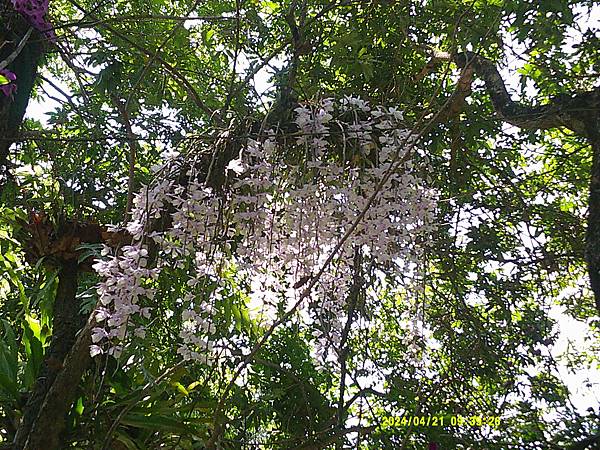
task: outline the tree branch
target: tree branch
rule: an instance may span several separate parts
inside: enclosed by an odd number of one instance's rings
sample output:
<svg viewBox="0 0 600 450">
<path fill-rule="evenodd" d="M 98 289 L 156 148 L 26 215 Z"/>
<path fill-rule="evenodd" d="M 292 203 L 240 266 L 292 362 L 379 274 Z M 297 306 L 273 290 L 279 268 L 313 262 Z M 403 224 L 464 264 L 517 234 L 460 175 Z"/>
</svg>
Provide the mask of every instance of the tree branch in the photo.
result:
<svg viewBox="0 0 600 450">
<path fill-rule="evenodd" d="M 128 166 L 128 181 L 127 200 L 125 214 L 125 220 L 128 220 L 128 216 L 131 211 L 133 204 L 135 185 L 135 172 L 136 156 L 139 152 L 139 142 L 133 130 L 128 110 L 128 101 L 123 104 L 113 95 L 113 100 L 120 114 L 123 125 L 125 128 L 128 139 L 129 149 Z"/>
<path fill-rule="evenodd" d="M 483 79 L 488 94 L 496 111 L 502 120 L 520 128 L 538 130 L 556 128 L 564 126 L 581 135 L 587 136 L 587 130 L 584 119 L 593 111 L 598 111 L 600 107 L 600 88 L 590 91 L 572 95 L 563 95 L 553 98 L 551 102 L 543 105 L 531 106 L 512 100 L 507 90 L 504 82 L 494 62 L 475 53 L 468 51 L 451 55 L 447 53 L 436 53 L 432 61 L 452 60 L 460 68 L 472 67 L 477 75 Z"/>
<path fill-rule="evenodd" d="M 0 70 L 4 69 L 16 59 L 23 49 L 27 42 L 33 30 L 31 26 L 23 37 L 14 51 L 2 61 L 0 63 Z"/>
<path fill-rule="evenodd" d="M 348 337 L 354 320 L 358 302 L 363 282 L 361 270 L 362 260 L 362 255 L 360 249 L 355 248 L 353 270 L 353 282 L 350 290 L 348 302 L 348 316 L 343 330 L 341 335 L 339 355 L 340 373 L 340 379 L 338 405 L 337 419 L 338 427 L 342 429 L 345 422 L 347 410 L 345 407 L 344 399 L 346 386 L 347 364 L 347 359 L 350 352 L 350 347 L 348 344 Z M 338 442 L 335 448 L 342 448 L 342 443 Z"/>
<path fill-rule="evenodd" d="M 75 342 L 65 360 L 62 368 L 51 387 L 39 412 L 38 418 L 23 450 L 56 450 L 60 449 L 60 437 L 66 425 L 64 418 L 72 406 L 77 394 L 76 386 L 78 386 L 84 373 L 89 366 L 92 360 L 89 349 L 91 342 L 91 330 L 96 325 L 92 315 L 86 325 L 79 333 Z"/>
</svg>

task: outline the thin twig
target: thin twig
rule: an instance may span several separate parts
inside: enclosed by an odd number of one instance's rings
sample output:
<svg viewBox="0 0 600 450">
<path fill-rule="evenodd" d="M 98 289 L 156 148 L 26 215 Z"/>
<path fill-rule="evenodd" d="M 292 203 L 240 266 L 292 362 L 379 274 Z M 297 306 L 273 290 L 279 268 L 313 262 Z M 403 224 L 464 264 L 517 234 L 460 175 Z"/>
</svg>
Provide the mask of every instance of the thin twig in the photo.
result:
<svg viewBox="0 0 600 450">
<path fill-rule="evenodd" d="M 123 33 L 110 26 L 105 23 L 101 23 L 102 27 L 116 36 L 122 39 L 130 45 L 143 53 L 147 56 L 153 58 L 161 64 L 185 89 L 193 100 L 196 105 L 212 119 L 214 114 L 214 113 L 202 100 L 200 95 L 197 91 L 187 79 L 186 77 L 181 74 L 179 70 L 162 58 L 158 53 L 148 49 L 142 45 L 136 42 Z M 70 0 L 70 2 L 81 11 L 86 13 L 86 10 L 75 0 Z M 96 17 L 90 14 L 91 19 L 96 19 Z"/>
<path fill-rule="evenodd" d="M 25 46 L 34 28 L 30 27 L 19 43 L 17 47 L 7 58 L 0 62 L 0 70 L 4 69 L 16 59 L 19 55 Z"/>
<path fill-rule="evenodd" d="M 125 211 L 124 220 L 127 221 L 127 217 L 132 208 L 135 186 L 135 175 L 136 153 L 138 153 L 139 147 L 138 139 L 136 137 L 131 126 L 131 122 L 127 108 L 127 104 L 123 105 L 118 98 L 113 97 L 113 100 L 119 112 L 128 137 L 129 148 L 128 173 L 128 185 L 126 209 Z"/>
<path fill-rule="evenodd" d="M 85 28 L 93 28 L 99 25 L 111 22 L 136 22 L 145 21 L 149 22 L 168 21 L 179 21 L 183 22 L 192 21 L 226 21 L 234 19 L 233 17 L 225 16 L 185 16 L 163 15 L 126 15 L 122 16 L 114 16 L 101 19 L 87 21 L 80 19 L 81 20 L 61 24 L 54 27 L 54 30 L 74 27 L 78 29 Z"/>
<path fill-rule="evenodd" d="M 134 94 L 141 83 L 147 74 L 154 61 L 158 58 L 158 54 L 183 26 L 185 22 L 180 20 L 172 29 L 164 40 L 160 44 L 156 50 L 155 49 L 154 55 L 149 58 L 136 82 L 134 83 L 126 100 L 124 110 L 125 108 L 125 112 L 129 111 L 129 106 Z M 201 0 L 196 0 L 190 9 L 190 14 L 197 7 Z"/>
</svg>

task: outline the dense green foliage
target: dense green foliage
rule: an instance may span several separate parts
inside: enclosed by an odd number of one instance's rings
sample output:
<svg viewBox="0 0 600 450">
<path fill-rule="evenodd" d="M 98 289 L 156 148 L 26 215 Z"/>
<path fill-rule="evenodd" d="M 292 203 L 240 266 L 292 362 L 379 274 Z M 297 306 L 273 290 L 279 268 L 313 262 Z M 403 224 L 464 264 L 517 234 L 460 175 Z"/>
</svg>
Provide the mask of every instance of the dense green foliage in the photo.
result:
<svg viewBox="0 0 600 450">
<path fill-rule="evenodd" d="M 185 290 L 184 274 L 175 269 L 157 280 L 156 317 L 138 346 L 126 347 L 118 359 L 98 355 L 78 386 L 65 434 L 67 448 L 204 448 L 218 423 L 220 446 L 228 448 L 338 448 L 421 448 L 435 442 L 442 448 L 535 449 L 564 448 L 600 432 L 600 411 L 593 401 L 581 402 L 581 393 L 592 392 L 595 386 L 566 386 L 565 373 L 600 370 L 597 312 L 587 282 L 584 255 L 588 187 L 592 156 L 587 140 L 566 129 L 520 130 L 501 121 L 483 85 L 477 81 L 456 115 L 431 122 L 419 144 L 431 161 L 430 184 L 439 192 L 436 233 L 421 264 L 425 274 L 417 302 L 407 302 L 392 283 L 374 311 L 360 311 L 349 337 L 345 399 L 340 402 L 340 367 L 317 362 L 311 349 L 311 339 L 290 320 L 277 329 L 222 398 L 239 362 L 234 359 L 214 367 L 182 362 L 176 350 L 181 321 L 176 302 Z M 129 1 L 51 0 L 50 13 L 59 41 L 47 49 L 22 133 L 11 154 L 13 178 L 3 187 L 0 209 L 0 443 L 12 440 L 51 338 L 58 268 L 46 259 L 26 258 L 29 211 L 43 212 L 54 228 L 69 219 L 105 224 L 125 223 L 131 150 L 135 149 L 135 187 L 152 181 L 151 167 L 162 160 L 166 151 L 192 152 L 199 142 L 215 141 L 232 123 L 245 133 L 266 118 L 284 128 L 296 103 L 320 97 L 359 96 L 374 103 L 401 107 L 409 124 L 418 127 L 442 111 L 456 89 L 458 70 L 451 62 L 424 71 L 434 49 L 449 52 L 471 50 L 497 63 L 516 88 L 514 95 L 526 105 L 597 88 L 600 33 L 588 26 L 591 1 L 375 1 L 291 0 Z M 248 300 L 233 272 L 227 275 L 231 288 L 217 308 L 218 336 L 239 339 L 239 349 L 252 347 L 266 331 L 248 316 Z M 399 416 L 444 416 L 447 424 L 457 416 L 501 416 L 501 426 L 380 426 L 385 417 Z M 588 336 L 585 348 L 559 345 L 558 313 L 569 315 Z M 94 273 L 80 274 L 77 298 L 87 315 L 97 302 Z M 34 110 L 52 105 L 44 123 Z"/>
</svg>

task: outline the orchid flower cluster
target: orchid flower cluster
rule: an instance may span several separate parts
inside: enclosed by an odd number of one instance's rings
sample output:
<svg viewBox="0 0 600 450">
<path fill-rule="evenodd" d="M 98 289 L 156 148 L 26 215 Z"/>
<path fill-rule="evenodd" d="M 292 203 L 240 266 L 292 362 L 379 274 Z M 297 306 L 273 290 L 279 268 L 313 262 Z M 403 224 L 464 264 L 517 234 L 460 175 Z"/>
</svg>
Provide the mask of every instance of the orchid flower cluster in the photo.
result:
<svg viewBox="0 0 600 450">
<path fill-rule="evenodd" d="M 7 69 L 0 69 L 0 91 L 7 97 L 12 98 L 15 93 L 17 89 L 17 86 L 15 82 L 17 78 L 16 74 L 12 72 Z"/>
<path fill-rule="evenodd" d="M 49 0 L 11 0 L 14 9 L 24 17 L 31 26 L 41 32 L 48 41 L 52 42 L 56 42 L 56 37 L 51 23 L 46 18 L 49 7 Z M 17 89 L 16 81 L 17 77 L 15 73 L 5 68 L 0 69 L 0 91 L 3 95 L 12 99 Z"/>
<path fill-rule="evenodd" d="M 49 0 L 12 0 L 13 8 L 22 15 L 23 15 L 30 25 L 39 31 L 51 42 L 56 42 L 56 37 L 52 25 L 46 18 L 49 7 Z"/>
<path fill-rule="evenodd" d="M 328 98 L 298 107 L 295 120 L 298 130 L 285 138 L 272 132 L 245 142 L 237 159 L 230 161 L 226 168 L 227 182 L 222 192 L 216 192 L 199 179 L 193 168 L 188 171 L 186 185 L 179 185 L 166 175 L 137 195 L 132 219 L 127 228 L 134 238 L 133 243 L 115 254 L 105 247 L 105 258 L 94 266 L 102 278 L 99 288 L 98 326 L 94 331 L 92 353 L 118 350 L 128 325 L 138 323 L 137 316 L 150 317 L 149 305 L 156 292 L 155 281 L 162 271 L 178 268 L 188 273 L 186 291 L 178 303 L 183 308 L 179 352 L 184 358 L 210 363 L 220 342 L 214 320 L 217 302 L 230 287 L 224 273 L 234 271 L 238 280 L 243 280 L 253 319 L 264 326 L 280 317 L 283 311 L 298 311 L 297 318 L 311 331 L 317 353 L 324 359 L 330 349 L 338 349 L 341 344 L 351 294 L 356 285 L 373 286 L 376 275 L 373 269 L 400 277 L 414 269 L 424 242 L 433 229 L 435 196 L 418 175 L 416 139 L 404 126 L 402 113 L 395 108 L 373 107 L 359 98 L 345 98 L 339 104 Z M 170 210 L 170 225 L 166 230 L 152 231 L 150 223 Z M 155 268 L 147 267 L 148 239 L 159 248 Z M 135 335 L 143 336 L 145 329 L 133 326 Z"/>
</svg>

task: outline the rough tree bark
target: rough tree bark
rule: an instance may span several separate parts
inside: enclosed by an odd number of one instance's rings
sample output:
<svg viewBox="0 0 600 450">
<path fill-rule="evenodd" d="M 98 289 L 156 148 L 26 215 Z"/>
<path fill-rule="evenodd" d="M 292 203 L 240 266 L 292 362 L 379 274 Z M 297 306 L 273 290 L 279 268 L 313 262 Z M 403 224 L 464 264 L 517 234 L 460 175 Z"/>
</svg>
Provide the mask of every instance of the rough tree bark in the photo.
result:
<svg viewBox="0 0 600 450">
<path fill-rule="evenodd" d="M 40 372 L 31 392 L 23 412 L 23 416 L 14 441 L 15 450 L 30 448 L 51 450 L 60 447 L 59 431 L 64 425 L 64 421 L 58 411 L 48 411 L 53 422 L 53 426 L 49 429 L 44 429 L 42 434 L 31 432 L 44 417 L 42 406 L 47 399 L 47 395 L 63 365 L 66 356 L 72 348 L 77 332 L 84 326 L 84 321 L 79 313 L 79 305 L 76 299 L 76 295 L 78 283 L 78 267 L 77 260 L 63 261 L 58 277 L 59 281 L 53 309 L 53 331 L 51 343 L 45 355 Z M 37 445 L 32 446 L 31 441 L 37 441 Z"/>
<path fill-rule="evenodd" d="M 28 450 L 58 450 L 63 448 L 62 439 L 66 423 L 64 419 L 71 408 L 77 394 L 77 387 L 92 361 L 89 351 L 89 347 L 91 343 L 91 331 L 95 324 L 94 320 L 90 319 L 87 324 L 79 333 L 63 364 L 62 370 L 58 373 L 41 406 L 36 421 L 33 425 L 23 449 Z"/>
</svg>

